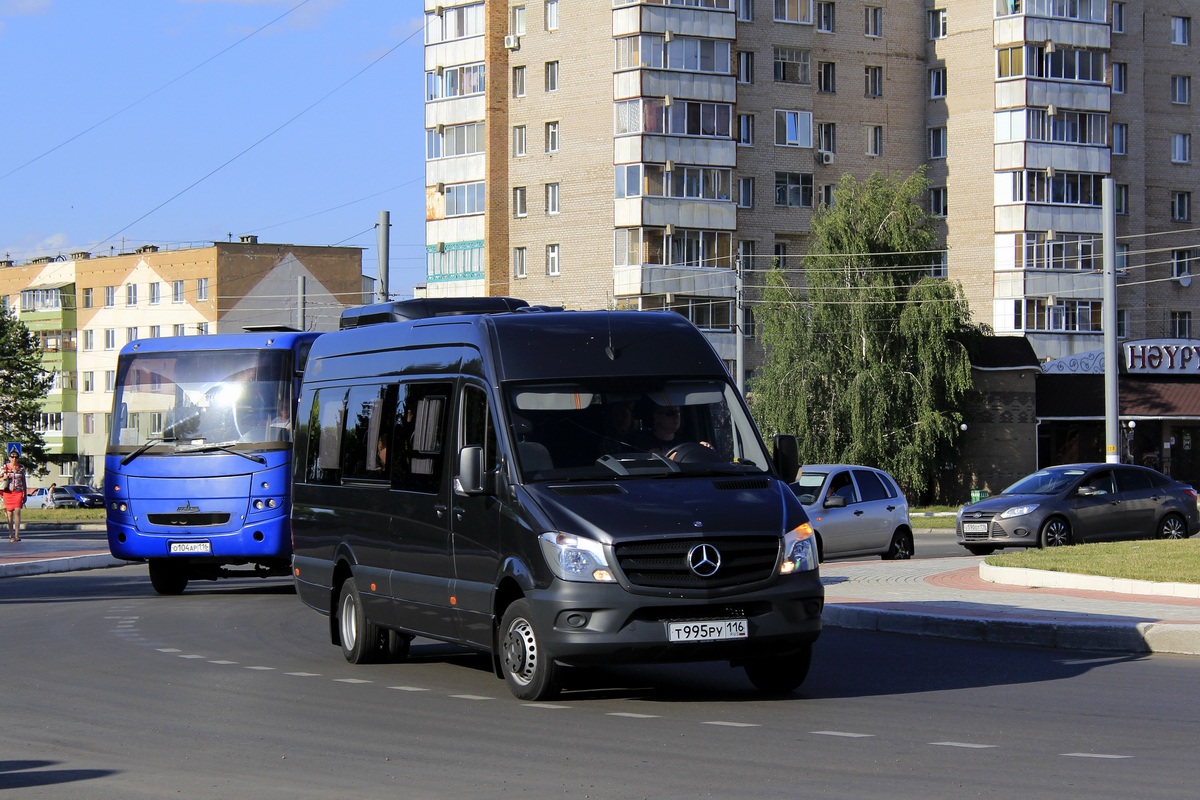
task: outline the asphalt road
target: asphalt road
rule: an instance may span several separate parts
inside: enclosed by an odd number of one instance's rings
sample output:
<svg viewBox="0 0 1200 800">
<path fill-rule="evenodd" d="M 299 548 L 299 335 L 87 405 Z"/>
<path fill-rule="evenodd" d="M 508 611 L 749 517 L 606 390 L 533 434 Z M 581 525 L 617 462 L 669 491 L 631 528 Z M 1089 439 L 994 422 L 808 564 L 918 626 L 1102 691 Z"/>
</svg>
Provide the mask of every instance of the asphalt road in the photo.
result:
<svg viewBox="0 0 1200 800">
<path fill-rule="evenodd" d="M 300 604 L 286 581 L 196 583 L 181 597 L 154 596 L 142 567 L 0 580 L 3 645 L 0 651 L 0 789 L 5 799 L 52 798 L 469 798 L 509 796 L 531 798 L 961 798 L 965 797 L 1192 798 L 1200 773 L 1196 752 L 1200 659 L 1173 657 L 1118 658 L 834 630 L 821 637 L 810 678 L 795 697 L 770 700 L 756 694 L 740 672 L 719 664 L 601 670 L 577 676 L 560 702 L 530 705 L 514 699 L 479 657 L 418 639 L 411 664 L 350 666 L 325 639 L 325 620 Z"/>
</svg>

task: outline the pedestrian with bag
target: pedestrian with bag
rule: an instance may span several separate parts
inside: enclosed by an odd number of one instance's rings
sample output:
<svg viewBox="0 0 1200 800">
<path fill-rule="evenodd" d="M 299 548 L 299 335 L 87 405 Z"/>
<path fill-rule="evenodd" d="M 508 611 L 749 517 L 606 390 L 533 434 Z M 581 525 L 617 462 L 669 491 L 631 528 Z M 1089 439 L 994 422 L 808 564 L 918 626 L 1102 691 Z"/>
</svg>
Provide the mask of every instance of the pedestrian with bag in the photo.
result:
<svg viewBox="0 0 1200 800">
<path fill-rule="evenodd" d="M 9 451 L 7 461 L 0 472 L 0 493 L 3 497 L 9 532 L 9 542 L 20 542 L 21 508 L 25 505 L 27 493 L 26 470 L 20 462 L 18 449 L 14 448 Z"/>
</svg>

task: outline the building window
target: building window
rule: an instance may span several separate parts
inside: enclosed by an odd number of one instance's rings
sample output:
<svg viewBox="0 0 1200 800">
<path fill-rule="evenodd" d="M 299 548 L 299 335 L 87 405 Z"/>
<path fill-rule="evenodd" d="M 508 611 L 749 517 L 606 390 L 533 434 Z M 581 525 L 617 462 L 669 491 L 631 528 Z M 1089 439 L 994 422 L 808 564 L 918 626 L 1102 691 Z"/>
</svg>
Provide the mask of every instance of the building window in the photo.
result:
<svg viewBox="0 0 1200 800">
<path fill-rule="evenodd" d="M 836 89 L 836 70 L 835 63 L 831 62 L 818 62 L 817 67 L 817 73 L 818 77 L 817 84 L 818 91 L 824 93 L 835 93 Z"/>
<path fill-rule="evenodd" d="M 95 417 L 94 413 L 86 413 L 82 415 L 83 417 L 83 434 L 95 434 Z"/>
<path fill-rule="evenodd" d="M 209 325 L 207 322 L 197 323 L 197 335 L 208 335 L 209 331 Z"/>
<path fill-rule="evenodd" d="M 819 151 L 827 153 L 836 153 L 836 123 L 830 122 L 817 123 L 817 147 Z"/>
<path fill-rule="evenodd" d="M 106 370 L 104 374 L 105 384 L 104 391 L 110 393 L 114 390 L 115 384 L 115 370 Z"/>
<path fill-rule="evenodd" d="M 512 68 L 512 87 L 513 97 L 517 98 L 524 97 L 526 93 L 525 77 L 526 77 L 526 66 L 516 66 Z"/>
<path fill-rule="evenodd" d="M 197 281 L 197 301 L 207 301 L 209 298 L 208 292 L 209 292 L 209 278 L 199 278 Z"/>
<path fill-rule="evenodd" d="M 738 122 L 737 145 L 752 146 L 754 143 L 754 116 L 751 114 L 738 114 Z"/>
<path fill-rule="evenodd" d="M 1187 222 L 1191 220 L 1190 211 L 1190 202 L 1191 192 L 1185 191 L 1176 191 L 1171 193 L 1171 208 L 1172 220 L 1176 221 Z"/>
<path fill-rule="evenodd" d="M 753 12 L 754 0 L 737 0 L 736 5 L 736 17 L 738 21 L 747 22 L 752 22 L 754 18 Z"/>
<path fill-rule="evenodd" d="M 928 133 L 929 143 L 929 159 L 945 159 L 947 156 L 947 127 L 936 127 L 929 129 Z"/>
<path fill-rule="evenodd" d="M 754 81 L 754 53 L 750 51 L 737 51 L 737 83 L 752 84 Z"/>
<path fill-rule="evenodd" d="M 520 218 L 527 216 L 527 188 L 522 186 L 513 188 L 513 217 Z"/>
<path fill-rule="evenodd" d="M 83 329 L 83 345 L 82 349 L 85 351 L 92 351 L 94 348 L 94 331 L 90 329 Z"/>
<path fill-rule="evenodd" d="M 104 286 L 104 308 L 113 308 L 115 305 L 115 294 L 116 286 Z"/>
<path fill-rule="evenodd" d="M 545 4 L 544 8 L 545 14 L 545 30 L 550 31 L 558 30 L 559 24 L 559 0 L 545 0 Z"/>
<path fill-rule="evenodd" d="M 737 206 L 740 208 L 753 208 L 754 202 L 754 189 L 755 181 L 753 177 L 740 177 L 738 180 L 738 193 Z"/>
<path fill-rule="evenodd" d="M 1190 76 L 1181 76 L 1177 75 L 1171 77 L 1171 99 L 1172 103 L 1185 105 L 1190 103 Z"/>
<path fill-rule="evenodd" d="M 93 308 L 93 289 L 89 287 L 90 288 L 84 288 L 82 292 L 82 296 L 83 308 Z"/>
<path fill-rule="evenodd" d="M 451 217 L 483 214 L 485 206 L 485 185 L 483 181 L 469 183 L 449 185 L 445 186 L 444 194 L 445 204 L 445 214 L 447 218 Z"/>
<path fill-rule="evenodd" d="M 1193 251 L 1189 249 L 1172 250 L 1172 278 L 1178 278 L 1189 277 L 1192 273 L 1190 268 L 1193 257 Z"/>
<path fill-rule="evenodd" d="M 149 305 L 159 305 L 161 298 L 161 284 L 156 281 L 149 284 Z"/>
<path fill-rule="evenodd" d="M 149 327 L 149 338 L 159 338 L 161 335 L 161 326 L 157 325 L 153 325 Z"/>
<path fill-rule="evenodd" d="M 1125 2 L 1113 2 L 1112 7 L 1112 33 L 1123 33 L 1125 30 Z"/>
<path fill-rule="evenodd" d="M 775 144 L 779 146 L 800 147 L 812 148 L 812 112 L 783 110 L 775 110 Z"/>
<path fill-rule="evenodd" d="M 555 121 L 545 123 L 545 153 L 555 153 L 559 151 L 559 122 Z"/>
<path fill-rule="evenodd" d="M 546 272 L 547 276 L 556 276 L 560 275 L 560 245 L 556 244 L 551 244 L 546 246 Z"/>
<path fill-rule="evenodd" d="M 881 97 L 883 94 L 883 78 L 882 73 L 884 69 L 880 66 L 865 66 L 865 84 L 864 93 L 866 97 Z"/>
<path fill-rule="evenodd" d="M 1172 311 L 1170 314 L 1170 321 L 1171 337 L 1181 339 L 1191 339 L 1191 311 Z"/>
<path fill-rule="evenodd" d="M 138 336 L 138 328 L 134 326 L 135 327 L 128 327 L 126 333 L 126 339 L 127 343 L 137 340 Z"/>
<path fill-rule="evenodd" d="M 948 252 L 943 250 L 930 253 L 930 269 L 929 273 L 931 277 L 939 279 L 944 279 L 948 277 Z"/>
<path fill-rule="evenodd" d="M 787 265 L 787 257 L 788 249 L 786 241 L 775 241 L 773 248 L 773 255 L 775 266 L 781 269 L 785 269 Z"/>
<path fill-rule="evenodd" d="M 883 150 L 884 128 L 879 125 L 868 125 L 866 128 L 866 155 L 876 157 L 882 156 Z"/>
<path fill-rule="evenodd" d="M 1186 45 L 1190 44 L 1190 17 L 1173 16 L 1171 19 L 1171 43 L 1174 45 Z"/>
<path fill-rule="evenodd" d="M 173 324 L 173 335 L 177 337 L 183 336 L 186 334 L 185 325 L 183 324 Z"/>
<path fill-rule="evenodd" d="M 557 91 L 558 87 L 559 71 L 559 61 L 550 61 L 545 63 L 545 91 L 550 92 Z"/>
<path fill-rule="evenodd" d="M 184 280 L 176 280 L 172 282 L 172 302 L 177 304 L 185 302 L 184 293 Z"/>
<path fill-rule="evenodd" d="M 1126 155 L 1128 152 L 1128 124 L 1122 123 L 1114 123 L 1112 127 L 1113 140 L 1112 147 L 1114 155 Z"/>
<path fill-rule="evenodd" d="M 1171 159 L 1173 163 L 1190 163 L 1190 134 L 1171 134 Z"/>
<path fill-rule="evenodd" d="M 1122 339 L 1127 338 L 1129 334 L 1129 313 L 1127 309 L 1118 309 L 1116 316 L 1116 326 L 1117 338 Z"/>
<path fill-rule="evenodd" d="M 942 98 L 946 96 L 946 71 L 945 67 L 940 67 L 929 70 L 929 94 L 930 98 Z"/>
<path fill-rule="evenodd" d="M 812 0 L 774 0 L 774 20 L 784 22 L 812 24 Z"/>
<path fill-rule="evenodd" d="M 870 37 L 881 37 L 883 34 L 882 30 L 883 20 L 883 8 L 875 6 L 867 6 L 864 10 L 864 35 Z"/>
<path fill-rule="evenodd" d="M 946 187 L 934 187 L 929 190 L 930 206 L 930 214 L 935 217 L 946 217 L 948 208 L 947 199 L 947 191 Z"/>
<path fill-rule="evenodd" d="M 545 184 L 545 193 L 546 213 L 549 215 L 555 215 L 560 213 L 560 184 L 556 182 Z"/>
<path fill-rule="evenodd" d="M 116 347 L 116 333 L 114 328 L 104 329 L 104 350 L 114 350 Z"/>
<path fill-rule="evenodd" d="M 126 305 L 129 307 L 133 307 L 137 305 L 138 299 L 138 288 L 136 284 L 128 284 L 126 287 Z"/>
<path fill-rule="evenodd" d="M 775 206 L 812 208 L 814 193 L 814 184 L 813 175 L 808 173 L 784 172 L 775 172 Z"/>
<path fill-rule="evenodd" d="M 816 201 L 818 205 L 823 206 L 832 207 L 834 203 L 835 184 L 822 184 L 817 186 L 817 192 Z"/>
<path fill-rule="evenodd" d="M 484 93 L 486 66 L 481 63 L 445 67 L 440 67 L 435 71 L 426 72 L 426 101 L 432 101 L 480 94 Z"/>
<path fill-rule="evenodd" d="M 84 371 L 83 374 L 82 391 L 86 393 L 92 393 L 95 389 L 95 385 L 94 372 L 90 371 Z"/>
<path fill-rule="evenodd" d="M 510 34 L 523 37 L 526 33 L 525 12 L 525 6 L 515 6 L 511 9 L 510 16 Z"/>
<path fill-rule="evenodd" d="M 1116 184 L 1114 194 L 1114 205 L 1116 214 L 1128 215 L 1130 213 L 1129 202 L 1129 188 L 1128 184 Z"/>
<path fill-rule="evenodd" d="M 513 274 L 515 279 L 523 279 L 527 277 L 527 251 L 525 247 L 518 247 L 513 249 Z"/>
<path fill-rule="evenodd" d="M 824 0 L 817 0 L 815 5 L 816 17 L 816 29 L 820 32 L 835 33 L 835 3 Z"/>
<path fill-rule="evenodd" d="M 810 51 L 805 49 L 778 46 L 773 48 L 774 60 L 774 80 L 778 82 L 806 84 L 811 83 L 810 66 Z"/>
<path fill-rule="evenodd" d="M 934 40 L 941 39 L 947 37 L 947 13 L 946 9 L 936 9 L 928 12 L 929 30 L 929 39 Z"/>
<path fill-rule="evenodd" d="M 1127 78 L 1127 63 L 1115 62 L 1112 65 L 1112 89 L 1113 93 L 1122 94 L 1126 92 Z"/>
<path fill-rule="evenodd" d="M 527 129 L 525 125 L 513 126 L 513 153 L 514 157 L 523 157 L 527 155 Z"/>
<path fill-rule="evenodd" d="M 1019 77 L 1024 75 L 1024 46 L 1001 48 L 997 50 L 997 74 L 998 78 Z"/>
</svg>

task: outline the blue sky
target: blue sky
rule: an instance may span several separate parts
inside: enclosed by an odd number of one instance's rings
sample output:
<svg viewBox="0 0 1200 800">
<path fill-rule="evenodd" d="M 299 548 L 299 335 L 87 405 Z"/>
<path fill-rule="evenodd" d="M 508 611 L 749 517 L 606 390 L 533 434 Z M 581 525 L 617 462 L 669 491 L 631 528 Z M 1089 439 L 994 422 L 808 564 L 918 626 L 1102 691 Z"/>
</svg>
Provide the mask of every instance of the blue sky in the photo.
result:
<svg viewBox="0 0 1200 800">
<path fill-rule="evenodd" d="M 378 265 L 375 225 L 380 210 L 391 212 L 391 290 L 404 297 L 424 278 L 422 3 L 417 0 L 0 0 L 0 116 L 0 252 L 18 260 L 83 250 L 99 253 L 152 244 L 206 243 L 256 233 L 262 242 L 363 246 L 363 271 L 374 278 Z"/>
</svg>

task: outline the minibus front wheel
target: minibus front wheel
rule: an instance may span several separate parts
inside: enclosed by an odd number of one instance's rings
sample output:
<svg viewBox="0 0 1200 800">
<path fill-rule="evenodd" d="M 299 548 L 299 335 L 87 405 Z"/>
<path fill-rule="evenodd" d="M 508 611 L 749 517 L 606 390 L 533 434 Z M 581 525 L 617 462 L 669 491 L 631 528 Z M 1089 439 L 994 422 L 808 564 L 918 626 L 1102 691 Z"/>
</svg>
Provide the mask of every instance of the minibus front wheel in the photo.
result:
<svg viewBox="0 0 1200 800">
<path fill-rule="evenodd" d="M 519 699 L 531 701 L 553 699 L 560 691 L 561 669 L 541 646 L 537 632 L 532 621 L 529 602 L 523 598 L 511 604 L 504 613 L 500 629 L 500 658 L 504 675 L 511 692 Z"/>
<path fill-rule="evenodd" d="M 748 661 L 743 664 L 746 675 L 754 686 L 761 692 L 774 695 L 791 693 L 800 687 L 806 678 L 810 668 L 812 659 L 812 647 L 811 643 L 800 650 L 792 653 Z"/>
</svg>

